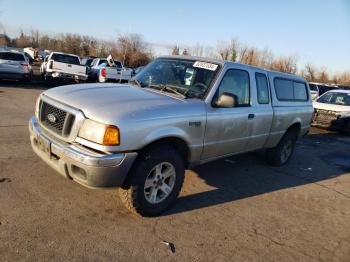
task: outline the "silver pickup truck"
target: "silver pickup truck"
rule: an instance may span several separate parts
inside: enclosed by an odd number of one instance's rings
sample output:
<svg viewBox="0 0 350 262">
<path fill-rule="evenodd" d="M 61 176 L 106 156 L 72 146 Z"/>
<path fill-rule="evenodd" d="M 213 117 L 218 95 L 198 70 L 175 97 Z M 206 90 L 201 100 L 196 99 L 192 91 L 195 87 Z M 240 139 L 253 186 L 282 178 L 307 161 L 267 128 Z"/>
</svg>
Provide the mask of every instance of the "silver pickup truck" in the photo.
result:
<svg viewBox="0 0 350 262">
<path fill-rule="evenodd" d="M 145 216 L 155 216 L 167 209 L 176 199 L 183 185 L 185 169 L 200 164 L 236 154 L 263 149 L 270 164 L 277 166 L 286 164 L 292 154 L 297 138 L 303 136 L 308 132 L 313 111 L 310 94 L 307 82 L 298 76 L 275 72 L 237 63 L 194 57 L 169 56 L 156 59 L 146 67 L 128 84 L 83 84 L 57 87 L 43 92 L 36 101 L 35 114 L 29 121 L 30 138 L 33 149 L 43 160 L 62 175 L 90 188 L 118 187 L 119 194 L 128 209 Z"/>
</svg>

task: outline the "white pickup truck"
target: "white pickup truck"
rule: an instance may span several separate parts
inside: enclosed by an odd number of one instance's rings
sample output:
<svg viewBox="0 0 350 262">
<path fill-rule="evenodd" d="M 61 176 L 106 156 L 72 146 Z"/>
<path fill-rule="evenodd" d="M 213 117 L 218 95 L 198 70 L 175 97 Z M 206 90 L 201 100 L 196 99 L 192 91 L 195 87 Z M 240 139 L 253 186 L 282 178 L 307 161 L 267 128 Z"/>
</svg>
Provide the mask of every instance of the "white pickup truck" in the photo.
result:
<svg viewBox="0 0 350 262">
<path fill-rule="evenodd" d="M 49 56 L 46 57 L 40 68 L 40 72 L 43 77 L 46 81 L 59 80 L 67 80 L 84 81 L 88 79 L 87 71 L 87 67 L 81 65 L 80 58 L 75 55 L 56 52 L 52 52 Z"/>
<path fill-rule="evenodd" d="M 123 63 L 119 61 L 115 60 L 110 56 L 106 58 L 95 58 L 91 64 L 88 75 L 90 80 L 92 81 L 104 83 L 109 81 L 120 82 L 125 82 L 129 81 L 132 77 L 132 70 L 124 67 Z"/>
</svg>

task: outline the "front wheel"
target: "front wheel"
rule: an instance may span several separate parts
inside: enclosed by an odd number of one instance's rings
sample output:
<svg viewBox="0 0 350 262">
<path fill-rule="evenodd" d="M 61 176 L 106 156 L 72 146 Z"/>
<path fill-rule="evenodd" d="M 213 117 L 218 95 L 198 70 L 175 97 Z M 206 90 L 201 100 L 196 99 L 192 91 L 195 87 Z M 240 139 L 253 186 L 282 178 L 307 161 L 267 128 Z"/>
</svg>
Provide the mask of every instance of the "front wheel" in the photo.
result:
<svg viewBox="0 0 350 262">
<path fill-rule="evenodd" d="M 288 131 L 282 138 L 276 147 L 267 150 L 266 154 L 267 162 L 270 164 L 274 166 L 280 166 L 284 165 L 288 162 L 292 155 L 293 154 L 297 138 L 297 136 L 296 132 L 292 131 Z"/>
<path fill-rule="evenodd" d="M 181 190 L 184 179 L 185 168 L 183 159 L 175 149 L 167 146 L 163 146 L 159 147 L 156 147 L 141 154 L 131 171 L 128 185 L 118 189 L 121 200 L 128 209 L 143 216 L 155 216 L 160 214 L 166 210 L 176 200 L 178 195 Z"/>
</svg>

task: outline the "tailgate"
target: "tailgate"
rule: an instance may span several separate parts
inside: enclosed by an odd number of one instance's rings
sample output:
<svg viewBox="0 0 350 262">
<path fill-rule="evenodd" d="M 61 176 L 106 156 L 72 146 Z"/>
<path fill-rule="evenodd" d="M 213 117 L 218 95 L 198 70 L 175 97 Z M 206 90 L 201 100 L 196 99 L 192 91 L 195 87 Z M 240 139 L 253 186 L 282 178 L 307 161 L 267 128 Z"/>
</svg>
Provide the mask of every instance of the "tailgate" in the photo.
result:
<svg viewBox="0 0 350 262">
<path fill-rule="evenodd" d="M 131 79 L 131 71 L 130 71 L 123 69 L 119 69 L 111 67 L 106 67 L 106 78 L 109 79 L 113 79 L 120 80 L 118 79 L 127 80 Z"/>
<path fill-rule="evenodd" d="M 120 72 L 117 68 L 109 67 L 105 67 L 106 73 L 106 78 L 109 79 L 116 79 L 116 80 L 120 79 L 121 75 L 120 76 Z"/>
<path fill-rule="evenodd" d="M 53 61 L 52 70 L 58 72 L 69 74 L 82 76 L 86 76 L 86 67 L 81 65 L 68 64 L 59 62 Z"/>
</svg>

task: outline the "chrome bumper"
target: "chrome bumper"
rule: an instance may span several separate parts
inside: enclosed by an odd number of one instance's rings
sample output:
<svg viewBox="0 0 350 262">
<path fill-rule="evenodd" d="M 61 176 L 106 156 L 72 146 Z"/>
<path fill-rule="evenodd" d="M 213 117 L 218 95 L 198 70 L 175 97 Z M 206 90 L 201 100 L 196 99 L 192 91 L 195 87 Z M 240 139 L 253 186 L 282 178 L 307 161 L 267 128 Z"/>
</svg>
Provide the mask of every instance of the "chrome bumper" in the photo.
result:
<svg viewBox="0 0 350 262">
<path fill-rule="evenodd" d="M 30 138 L 32 147 L 35 153 L 50 166 L 62 175 L 75 181 L 87 187 L 94 188 L 117 187 L 122 185 L 130 168 L 137 156 L 136 152 L 129 153 L 107 154 L 99 154 L 81 147 L 63 141 L 59 141 L 43 132 L 35 116 L 30 119 L 29 124 Z"/>
</svg>

